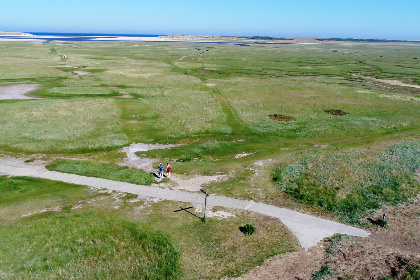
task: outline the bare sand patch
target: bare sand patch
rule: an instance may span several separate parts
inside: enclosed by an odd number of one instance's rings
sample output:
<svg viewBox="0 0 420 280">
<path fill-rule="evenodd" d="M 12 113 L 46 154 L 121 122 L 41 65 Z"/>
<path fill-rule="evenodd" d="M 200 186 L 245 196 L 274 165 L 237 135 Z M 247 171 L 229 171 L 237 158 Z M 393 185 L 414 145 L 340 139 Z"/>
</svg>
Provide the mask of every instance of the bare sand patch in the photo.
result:
<svg viewBox="0 0 420 280">
<path fill-rule="evenodd" d="M 134 98 L 131 94 L 124 92 L 120 92 L 118 93 L 122 95 L 116 96 L 114 97 L 118 98 Z"/>
<path fill-rule="evenodd" d="M 244 153 L 237 154 L 233 157 L 236 159 L 244 157 L 251 155 L 255 154 L 254 153 L 250 153 L 242 152 Z"/>
<path fill-rule="evenodd" d="M 202 187 L 212 182 L 219 182 L 227 179 L 230 177 L 227 175 L 221 175 L 207 176 L 197 175 L 191 178 L 189 178 L 186 176 L 181 175 L 177 174 L 176 175 L 172 174 L 170 178 L 171 183 L 168 183 L 168 186 L 170 186 L 175 190 L 185 190 L 195 192 L 199 192 Z"/>
<path fill-rule="evenodd" d="M 114 97 L 118 98 L 135 98 L 133 96 L 127 93 L 120 93 L 123 95 L 117 96 Z"/>
<path fill-rule="evenodd" d="M 122 152 L 126 153 L 127 157 L 122 164 L 123 165 L 136 168 L 141 169 L 147 172 L 152 172 L 156 171 L 152 164 L 157 160 L 151 159 L 138 157 L 135 153 L 141 151 L 147 151 L 157 149 L 166 149 L 178 146 L 179 145 L 172 145 L 154 144 L 132 143 L 131 145 L 122 149 Z"/>
<path fill-rule="evenodd" d="M 416 88 L 420 88 L 420 86 L 418 85 L 407 84 L 397 80 L 383 79 L 375 79 L 383 83 L 386 83 L 392 85 L 403 86 Z"/>
<path fill-rule="evenodd" d="M 199 192 L 202 187 L 212 182 L 219 182 L 228 179 L 231 175 L 220 175 L 208 176 L 198 175 L 191 177 L 185 175 L 172 173 L 169 182 L 167 183 L 155 185 L 155 186 L 171 188 L 175 190 L 185 190 L 193 192 Z M 168 149 L 179 145 L 148 144 L 138 143 L 134 143 L 129 146 L 122 149 L 122 152 L 126 153 L 127 157 L 121 165 L 137 168 L 151 173 L 155 173 L 158 171 L 153 167 L 153 163 L 157 160 L 155 159 L 143 158 L 136 155 L 136 152 L 143 151 L 158 149 Z M 161 178 L 156 180 L 160 182 Z"/>
<path fill-rule="evenodd" d="M 41 84 L 0 84 L 0 100 L 6 100 L 27 99 L 41 99 L 39 98 L 35 98 L 27 96 L 26 95 L 26 94 L 35 90 L 39 88 Z"/>
<path fill-rule="evenodd" d="M 210 217 L 220 219 L 226 219 L 232 217 L 236 217 L 235 215 L 229 212 L 223 211 L 221 210 L 217 211 L 213 211 L 213 207 L 209 206 L 208 206 L 206 210 L 206 217 Z M 194 204 L 195 212 L 200 214 L 204 212 L 205 208 L 203 204 Z"/>
<path fill-rule="evenodd" d="M 392 85 L 402 86 L 407 87 L 420 88 L 420 86 L 419 85 L 407 84 L 397 80 L 387 79 L 378 79 L 371 77 L 362 76 L 362 75 L 353 74 L 353 76 L 354 76 L 366 79 L 367 80 L 375 81 Z"/>
<path fill-rule="evenodd" d="M 73 71 L 74 74 L 81 75 L 89 75 L 92 73 L 85 71 Z"/>
</svg>

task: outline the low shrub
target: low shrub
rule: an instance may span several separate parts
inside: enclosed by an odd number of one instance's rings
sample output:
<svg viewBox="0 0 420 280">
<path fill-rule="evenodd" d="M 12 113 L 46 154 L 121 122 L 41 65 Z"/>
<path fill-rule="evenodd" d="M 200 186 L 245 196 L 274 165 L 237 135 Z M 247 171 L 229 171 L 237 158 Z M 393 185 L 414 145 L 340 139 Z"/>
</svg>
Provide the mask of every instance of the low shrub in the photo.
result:
<svg viewBox="0 0 420 280">
<path fill-rule="evenodd" d="M 312 275 L 311 280 L 318 280 L 325 279 L 324 276 L 333 274 L 332 273 L 331 270 L 327 263 L 326 262 L 318 271 L 313 274 Z"/>
<path fill-rule="evenodd" d="M 283 191 L 298 201 L 316 208 L 332 212 L 340 219 L 352 224 L 362 224 L 359 219 L 371 210 L 378 209 L 384 204 L 394 205 L 405 201 L 414 194 L 418 192 L 419 184 L 414 178 L 416 170 L 420 167 L 420 142 L 406 142 L 390 146 L 383 153 L 371 154 L 364 150 L 333 151 L 306 155 L 292 164 L 277 166 L 272 173 L 272 179 Z"/>
<path fill-rule="evenodd" d="M 405 280 L 419 280 L 420 278 L 420 265 L 419 265 L 415 268 L 409 267 L 407 268 L 408 274 L 403 277 L 402 279 Z"/>
<path fill-rule="evenodd" d="M 256 232 L 256 228 L 252 225 L 251 224 L 247 224 L 243 227 L 240 227 L 240 231 L 242 232 L 246 235 L 251 235 L 255 233 Z"/>
<path fill-rule="evenodd" d="M 388 226 L 388 220 L 387 222 L 386 218 L 382 217 L 379 217 L 375 222 L 375 224 L 379 226 L 380 227 L 384 228 Z"/>
</svg>

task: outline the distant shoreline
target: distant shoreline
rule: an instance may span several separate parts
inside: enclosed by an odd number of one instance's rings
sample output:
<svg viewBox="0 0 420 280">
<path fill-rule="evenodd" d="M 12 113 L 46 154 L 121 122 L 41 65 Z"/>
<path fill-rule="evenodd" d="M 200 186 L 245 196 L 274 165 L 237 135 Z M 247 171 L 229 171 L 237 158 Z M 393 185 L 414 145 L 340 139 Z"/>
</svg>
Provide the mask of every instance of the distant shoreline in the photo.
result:
<svg viewBox="0 0 420 280">
<path fill-rule="evenodd" d="M 23 32 L 0 32 L 0 41 L 41 41 L 45 42 L 74 41 L 128 41 L 151 42 L 186 42 L 209 43 L 230 43 L 253 44 L 322 44 L 334 43 L 336 44 L 351 43 L 420 43 L 420 41 L 415 41 L 376 39 L 334 38 L 293 37 L 248 36 L 234 36 L 190 35 L 165 35 L 143 34 L 116 34 L 94 33 L 61 33 L 39 32 L 33 32 L 29 33 Z"/>
</svg>

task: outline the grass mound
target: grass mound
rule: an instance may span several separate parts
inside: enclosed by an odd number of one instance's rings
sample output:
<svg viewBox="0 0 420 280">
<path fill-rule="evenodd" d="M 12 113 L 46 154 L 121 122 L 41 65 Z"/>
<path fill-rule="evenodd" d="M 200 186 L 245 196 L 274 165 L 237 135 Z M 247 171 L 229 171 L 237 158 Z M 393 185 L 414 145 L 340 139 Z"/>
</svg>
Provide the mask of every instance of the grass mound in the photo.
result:
<svg viewBox="0 0 420 280">
<path fill-rule="evenodd" d="M 62 160 L 58 160 L 53 163 L 47 166 L 48 170 L 74 174 L 91 177 L 95 177 L 118 181 L 126 182 L 134 184 L 143 185 L 151 185 L 154 181 L 153 175 L 144 171 L 133 168 L 126 167 L 122 167 L 114 164 L 106 163 L 98 163 L 86 161 Z"/>
<path fill-rule="evenodd" d="M 394 145 L 375 153 L 365 150 L 352 149 L 352 150 L 321 153 L 307 155 L 293 163 L 286 166 L 279 166 L 273 172 L 273 179 L 283 191 L 302 203 L 334 213 L 341 220 L 354 224 L 360 224 L 360 218 L 371 210 L 378 209 L 384 204 L 396 204 L 404 201 L 417 192 L 420 187 L 418 181 L 414 180 L 415 172 L 420 166 L 420 142 L 407 142 Z"/>
</svg>

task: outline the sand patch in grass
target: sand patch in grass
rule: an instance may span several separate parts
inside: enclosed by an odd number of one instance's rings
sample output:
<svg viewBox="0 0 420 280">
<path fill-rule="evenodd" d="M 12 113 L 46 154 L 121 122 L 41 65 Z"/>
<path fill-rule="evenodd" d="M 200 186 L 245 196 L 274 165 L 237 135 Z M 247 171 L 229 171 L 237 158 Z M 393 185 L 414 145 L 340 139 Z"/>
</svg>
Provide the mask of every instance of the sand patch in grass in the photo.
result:
<svg viewBox="0 0 420 280">
<path fill-rule="evenodd" d="M 0 84 L 0 100 L 6 100 L 27 99 L 40 99 L 27 96 L 25 95 L 28 93 L 38 89 L 40 86 L 40 84 Z"/>
<path fill-rule="evenodd" d="M 371 77 L 362 76 L 362 75 L 353 74 L 353 76 L 354 76 L 366 79 L 367 80 L 375 81 L 391 85 L 394 85 L 407 87 L 420 88 L 420 86 L 419 85 L 407 84 L 397 80 L 389 79 L 378 79 Z"/>
</svg>

